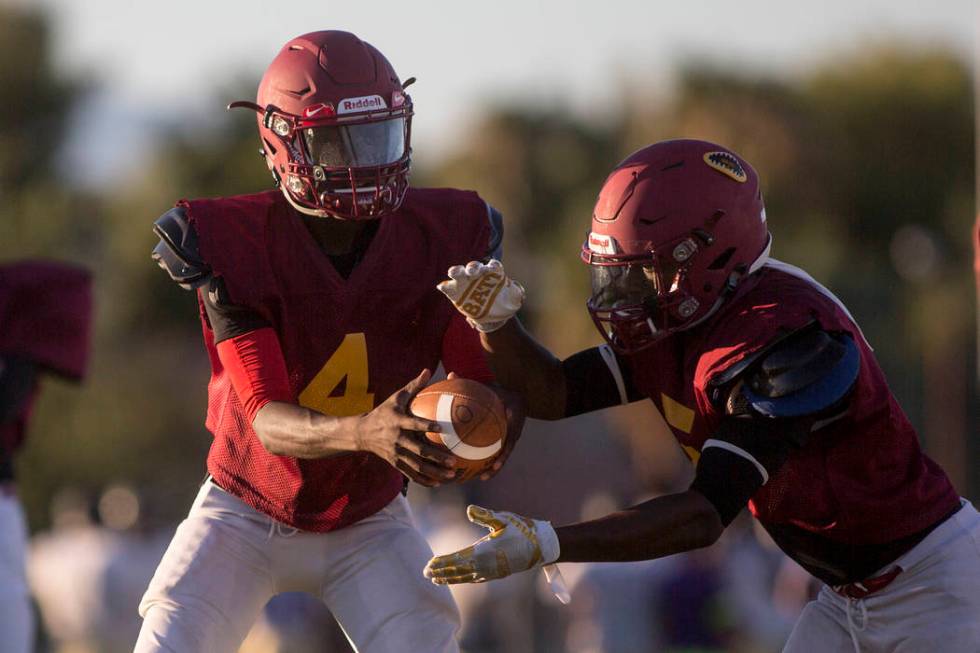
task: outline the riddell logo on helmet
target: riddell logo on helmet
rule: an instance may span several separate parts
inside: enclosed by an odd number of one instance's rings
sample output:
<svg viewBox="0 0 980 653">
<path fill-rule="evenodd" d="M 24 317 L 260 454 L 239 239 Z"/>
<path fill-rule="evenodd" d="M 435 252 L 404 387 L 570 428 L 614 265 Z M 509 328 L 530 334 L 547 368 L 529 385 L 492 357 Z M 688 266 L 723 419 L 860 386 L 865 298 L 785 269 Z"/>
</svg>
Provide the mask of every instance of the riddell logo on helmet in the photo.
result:
<svg viewBox="0 0 980 653">
<path fill-rule="evenodd" d="M 378 95 L 372 95 L 368 96 L 364 96 L 344 99 L 339 102 L 337 114 L 343 114 L 367 111 L 378 109 L 385 109 L 387 106 L 383 98 Z"/>
<path fill-rule="evenodd" d="M 591 251 L 601 254 L 615 254 L 618 248 L 615 240 L 612 236 L 599 234 L 590 231 L 588 239 L 588 246 Z"/>
</svg>

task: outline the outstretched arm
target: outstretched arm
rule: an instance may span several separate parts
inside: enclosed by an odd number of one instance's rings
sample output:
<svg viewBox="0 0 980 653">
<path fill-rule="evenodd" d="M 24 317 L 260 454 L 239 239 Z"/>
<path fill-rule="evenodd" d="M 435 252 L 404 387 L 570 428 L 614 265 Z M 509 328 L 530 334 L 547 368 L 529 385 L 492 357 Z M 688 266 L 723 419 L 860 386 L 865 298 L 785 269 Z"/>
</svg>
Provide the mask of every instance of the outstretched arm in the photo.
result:
<svg viewBox="0 0 980 653">
<path fill-rule="evenodd" d="M 498 383 L 520 395 L 526 403 L 528 416 L 540 419 L 556 420 L 566 416 L 566 381 L 560 360 L 526 331 L 518 319 L 514 316 L 498 329 L 492 332 L 481 332 L 480 337 L 491 368 Z"/>
<path fill-rule="evenodd" d="M 697 491 L 690 491 L 661 497 L 596 520 L 554 528 L 547 521 L 536 520 L 511 513 L 470 506 L 467 513 L 470 520 L 489 529 L 491 533 L 464 550 L 431 558 L 423 574 L 437 584 L 483 582 L 555 562 L 620 562 L 652 559 L 710 545 L 718 539 L 724 527 L 715 507 Z"/>
<path fill-rule="evenodd" d="M 560 543 L 561 554 L 557 562 L 621 562 L 653 559 L 710 545 L 720 537 L 724 527 L 716 508 L 700 492 L 690 490 L 681 493 L 662 496 L 632 507 L 595 520 L 559 527 L 555 530 Z"/>
<path fill-rule="evenodd" d="M 491 368 L 499 384 L 519 394 L 525 402 L 528 416 L 540 419 L 555 420 L 640 399 L 623 369 L 624 363 L 605 345 L 584 351 L 562 361 L 526 331 L 516 315 L 523 302 L 524 290 L 521 285 L 508 278 L 500 262 L 492 258 L 486 265 L 478 261 L 448 269 L 449 279 L 437 285 L 472 327 L 478 331 Z"/>
</svg>

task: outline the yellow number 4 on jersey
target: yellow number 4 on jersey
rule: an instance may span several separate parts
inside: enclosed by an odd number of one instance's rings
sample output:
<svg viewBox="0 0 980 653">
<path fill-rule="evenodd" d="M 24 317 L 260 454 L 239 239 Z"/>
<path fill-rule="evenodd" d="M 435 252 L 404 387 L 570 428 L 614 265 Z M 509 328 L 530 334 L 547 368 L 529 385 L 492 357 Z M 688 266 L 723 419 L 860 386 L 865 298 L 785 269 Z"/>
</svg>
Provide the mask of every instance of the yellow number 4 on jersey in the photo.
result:
<svg viewBox="0 0 980 653">
<path fill-rule="evenodd" d="M 331 416 L 351 416 L 368 412 L 374 408 L 374 395 L 368 391 L 368 362 L 365 333 L 349 333 L 313 379 L 299 396 L 299 403 L 303 406 Z M 347 377 L 343 395 L 331 396 L 338 386 Z"/>
</svg>

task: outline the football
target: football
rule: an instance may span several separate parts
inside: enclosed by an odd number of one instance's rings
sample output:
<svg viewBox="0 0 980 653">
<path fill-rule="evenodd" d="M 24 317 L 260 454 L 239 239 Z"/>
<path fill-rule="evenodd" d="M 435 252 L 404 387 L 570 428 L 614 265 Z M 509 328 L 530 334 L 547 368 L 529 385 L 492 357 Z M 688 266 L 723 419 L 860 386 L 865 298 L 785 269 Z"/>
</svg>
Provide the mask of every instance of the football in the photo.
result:
<svg viewBox="0 0 980 653">
<path fill-rule="evenodd" d="M 435 383 L 424 388 L 416 395 L 410 406 L 410 410 L 414 415 L 438 422 L 443 430 L 439 433 L 426 432 L 429 440 L 450 450 L 457 459 L 457 469 L 461 472 L 455 481 L 462 482 L 477 476 L 488 468 L 491 462 L 503 447 L 507 430 L 506 409 L 495 392 L 485 385 L 469 379 L 454 378 Z"/>
</svg>

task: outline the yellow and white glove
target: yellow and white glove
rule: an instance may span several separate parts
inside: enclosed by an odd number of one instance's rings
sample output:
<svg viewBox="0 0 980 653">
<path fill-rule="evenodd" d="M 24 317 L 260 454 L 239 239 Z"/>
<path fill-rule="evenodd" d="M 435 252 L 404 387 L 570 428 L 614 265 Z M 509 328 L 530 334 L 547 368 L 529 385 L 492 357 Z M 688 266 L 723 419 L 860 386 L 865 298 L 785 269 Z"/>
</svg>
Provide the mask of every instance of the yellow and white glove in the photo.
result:
<svg viewBox="0 0 980 653">
<path fill-rule="evenodd" d="M 458 265 L 449 268 L 447 274 L 450 278 L 441 282 L 437 286 L 466 318 L 470 325 L 483 332 L 492 332 L 504 325 L 521 307 L 525 293 L 524 288 L 518 283 L 508 278 L 500 261 L 493 258 L 486 264 L 473 260 L 464 266 Z"/>
<path fill-rule="evenodd" d="M 505 577 L 511 574 L 549 564 L 558 558 L 560 551 L 557 535 L 548 521 L 535 520 L 508 512 L 490 510 L 471 504 L 467 510 L 467 517 L 471 522 L 488 528 L 491 532 L 470 546 L 453 553 L 434 557 L 427 564 L 423 573 L 436 584 L 478 583 Z"/>
</svg>

